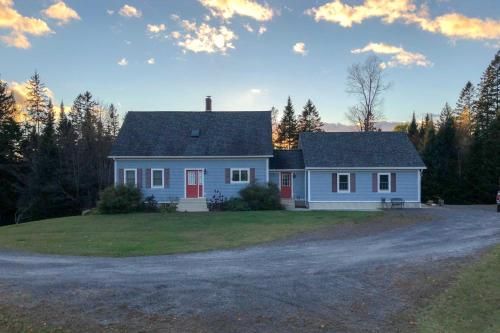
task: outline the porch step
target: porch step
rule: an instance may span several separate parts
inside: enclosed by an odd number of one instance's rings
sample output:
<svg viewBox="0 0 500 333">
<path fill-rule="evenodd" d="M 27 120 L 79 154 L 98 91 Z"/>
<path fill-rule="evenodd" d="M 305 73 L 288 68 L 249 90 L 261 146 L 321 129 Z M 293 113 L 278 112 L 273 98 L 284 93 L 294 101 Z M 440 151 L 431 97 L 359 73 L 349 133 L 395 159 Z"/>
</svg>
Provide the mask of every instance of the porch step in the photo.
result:
<svg viewBox="0 0 500 333">
<path fill-rule="evenodd" d="M 288 210 L 293 209 L 295 209 L 295 201 L 291 199 L 281 199 L 281 203 L 284 207 L 284 208 Z"/>
<path fill-rule="evenodd" d="M 205 198 L 183 198 L 181 199 L 180 199 L 177 207 L 177 211 L 180 212 L 208 212 L 208 210 L 207 203 Z"/>
</svg>

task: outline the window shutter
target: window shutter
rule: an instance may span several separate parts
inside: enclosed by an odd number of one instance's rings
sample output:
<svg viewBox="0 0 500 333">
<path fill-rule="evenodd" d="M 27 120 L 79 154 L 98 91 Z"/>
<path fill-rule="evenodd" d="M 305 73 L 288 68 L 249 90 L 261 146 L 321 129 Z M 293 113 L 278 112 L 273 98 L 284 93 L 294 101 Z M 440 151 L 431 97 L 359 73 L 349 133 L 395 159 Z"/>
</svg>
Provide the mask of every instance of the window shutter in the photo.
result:
<svg viewBox="0 0 500 333">
<path fill-rule="evenodd" d="M 378 192 L 377 185 L 378 185 L 377 174 L 378 173 L 372 173 L 372 192 Z"/>
<path fill-rule="evenodd" d="M 255 168 L 250 168 L 250 183 L 253 184 L 254 184 L 256 180 L 255 177 L 256 176 L 255 173 L 256 172 Z"/>
<path fill-rule="evenodd" d="M 356 192 L 356 175 L 355 173 L 351 173 L 350 176 L 350 192 Z"/>
<path fill-rule="evenodd" d="M 138 188 L 142 188 L 142 169 L 138 168 L 140 169 L 137 169 L 137 186 Z"/>
<path fill-rule="evenodd" d="M 225 182 L 226 184 L 230 184 L 231 178 L 230 172 L 230 168 L 226 168 L 225 171 Z"/>
<path fill-rule="evenodd" d="M 170 177 L 170 169 L 166 168 L 164 170 L 164 188 L 168 188 L 170 184 L 169 185 Z"/>
<path fill-rule="evenodd" d="M 146 188 L 151 188 L 151 170 L 152 169 L 148 168 L 146 170 Z"/>
<path fill-rule="evenodd" d="M 337 192 L 337 173 L 332 173 L 332 192 Z"/>
<path fill-rule="evenodd" d="M 396 173 L 391 173 L 391 192 L 395 192 L 397 191 L 396 184 L 397 183 L 396 180 Z"/>
<path fill-rule="evenodd" d="M 118 182 L 116 182 L 120 185 L 123 185 L 124 183 L 124 169 L 119 169 L 118 176 Z"/>
</svg>

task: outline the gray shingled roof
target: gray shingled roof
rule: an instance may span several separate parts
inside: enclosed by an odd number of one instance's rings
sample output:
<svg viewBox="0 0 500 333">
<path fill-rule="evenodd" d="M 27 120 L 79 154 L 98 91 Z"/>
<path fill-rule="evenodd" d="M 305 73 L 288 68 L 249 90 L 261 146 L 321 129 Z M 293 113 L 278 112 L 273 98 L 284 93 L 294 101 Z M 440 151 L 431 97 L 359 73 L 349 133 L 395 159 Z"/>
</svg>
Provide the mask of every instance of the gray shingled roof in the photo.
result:
<svg viewBox="0 0 500 333">
<path fill-rule="evenodd" d="M 177 112 L 157 111 L 155 112 L 128 112 L 119 134 L 112 148 L 111 156 L 252 156 L 273 155 L 271 132 L 271 112 Z M 192 131 L 199 129 L 199 137 L 191 137 Z"/>
<path fill-rule="evenodd" d="M 273 156 L 270 160 L 269 167 L 271 169 L 304 169 L 304 164 L 303 155 L 301 150 L 274 150 Z"/>
<path fill-rule="evenodd" d="M 302 149 L 306 167 L 408 167 L 423 168 L 425 166 L 414 146 L 408 138 L 406 134 L 397 132 L 325 132 L 321 133 L 300 133 L 299 148 Z"/>
</svg>

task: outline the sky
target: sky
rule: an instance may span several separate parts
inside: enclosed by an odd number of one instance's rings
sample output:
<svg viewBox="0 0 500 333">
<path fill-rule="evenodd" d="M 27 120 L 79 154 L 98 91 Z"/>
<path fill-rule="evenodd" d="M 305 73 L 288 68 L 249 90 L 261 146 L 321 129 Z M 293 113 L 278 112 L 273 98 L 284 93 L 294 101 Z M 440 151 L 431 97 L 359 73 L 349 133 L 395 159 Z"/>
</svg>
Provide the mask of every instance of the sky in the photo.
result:
<svg viewBox="0 0 500 333">
<path fill-rule="evenodd" d="M 309 98 L 315 103 L 324 121 L 346 123 L 345 112 L 357 101 L 346 92 L 347 70 L 352 64 L 362 62 L 369 56 L 376 55 L 381 58 L 384 78 L 393 85 L 385 94 L 383 108 L 387 121 L 406 121 L 414 111 L 418 117 L 426 113 L 438 113 L 446 101 L 454 105 L 460 91 L 468 80 L 476 83 L 500 46 L 500 0 L 320 0 L 86 0 L 0 0 L 0 78 L 9 83 L 20 101 L 25 93 L 25 82 L 37 69 L 55 102 L 70 105 L 79 93 L 89 90 L 100 102 L 117 104 L 121 115 L 131 110 L 203 110 L 205 95 L 212 95 L 214 110 L 269 110 L 273 105 L 281 110 L 290 95 L 298 113 Z"/>
</svg>

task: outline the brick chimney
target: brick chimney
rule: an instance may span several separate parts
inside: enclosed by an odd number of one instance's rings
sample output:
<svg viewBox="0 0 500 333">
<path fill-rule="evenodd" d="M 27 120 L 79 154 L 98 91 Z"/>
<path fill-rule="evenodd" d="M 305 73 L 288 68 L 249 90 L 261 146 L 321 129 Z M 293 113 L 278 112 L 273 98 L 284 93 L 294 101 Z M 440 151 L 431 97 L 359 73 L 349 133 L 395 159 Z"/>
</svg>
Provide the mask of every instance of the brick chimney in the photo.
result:
<svg viewBox="0 0 500 333">
<path fill-rule="evenodd" d="M 212 110 L 212 101 L 211 96 L 207 96 L 205 100 L 206 108 L 205 106 L 205 111 L 207 112 L 211 112 Z"/>
</svg>

